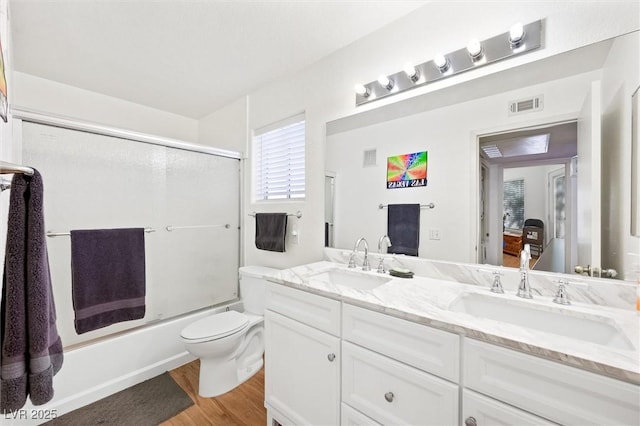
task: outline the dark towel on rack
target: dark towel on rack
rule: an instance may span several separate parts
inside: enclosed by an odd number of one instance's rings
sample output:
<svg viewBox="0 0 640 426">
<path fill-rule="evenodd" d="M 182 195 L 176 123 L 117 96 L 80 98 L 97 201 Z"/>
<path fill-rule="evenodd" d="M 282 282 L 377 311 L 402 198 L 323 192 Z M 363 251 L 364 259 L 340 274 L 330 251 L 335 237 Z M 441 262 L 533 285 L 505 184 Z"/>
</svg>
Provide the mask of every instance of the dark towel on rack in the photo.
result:
<svg viewBox="0 0 640 426">
<path fill-rule="evenodd" d="M 0 316 L 0 413 L 19 410 L 24 406 L 28 394 L 34 405 L 42 405 L 51 400 L 54 394 L 53 377 L 61 368 L 63 361 L 62 344 L 56 328 L 56 316 L 45 236 L 42 176 L 35 169 L 33 176 L 14 174 L 12 181 L 8 221 Z"/>
<path fill-rule="evenodd" d="M 418 256 L 420 224 L 420 204 L 388 204 L 388 230 L 387 232 L 392 244 L 388 249 L 388 253 L 404 254 L 414 256 Z"/>
<path fill-rule="evenodd" d="M 279 252 L 285 252 L 285 241 L 287 221 L 287 213 L 256 213 L 256 227 L 255 244 L 258 249 Z"/>
<path fill-rule="evenodd" d="M 145 249 L 143 228 L 133 228 L 129 229 L 71 230 L 72 293 L 75 316 L 75 327 L 78 334 L 98 329 L 119 322 L 143 318 L 145 314 L 145 295 L 146 291 L 145 274 Z"/>
</svg>

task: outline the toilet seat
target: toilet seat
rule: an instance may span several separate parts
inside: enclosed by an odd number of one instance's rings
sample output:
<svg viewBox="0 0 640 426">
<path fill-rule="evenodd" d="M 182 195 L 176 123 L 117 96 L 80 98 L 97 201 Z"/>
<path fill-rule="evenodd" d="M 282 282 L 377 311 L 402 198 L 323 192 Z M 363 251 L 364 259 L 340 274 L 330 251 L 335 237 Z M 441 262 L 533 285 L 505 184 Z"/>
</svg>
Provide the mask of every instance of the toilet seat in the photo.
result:
<svg viewBox="0 0 640 426">
<path fill-rule="evenodd" d="M 181 333 L 181 337 L 191 343 L 202 342 L 216 340 L 226 337 L 241 331 L 249 325 L 249 319 L 245 314 L 235 311 L 227 311 L 221 313 L 215 314 L 199 320 L 186 327 Z"/>
</svg>

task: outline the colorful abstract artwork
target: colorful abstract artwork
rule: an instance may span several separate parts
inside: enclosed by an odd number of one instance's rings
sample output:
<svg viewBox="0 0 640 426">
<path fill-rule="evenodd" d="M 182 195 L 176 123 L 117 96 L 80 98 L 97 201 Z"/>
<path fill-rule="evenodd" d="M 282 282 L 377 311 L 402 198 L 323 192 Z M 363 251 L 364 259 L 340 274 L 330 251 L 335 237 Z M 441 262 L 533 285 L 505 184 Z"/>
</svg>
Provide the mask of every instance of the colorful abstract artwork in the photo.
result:
<svg viewBox="0 0 640 426">
<path fill-rule="evenodd" d="M 387 189 L 427 186 L 427 168 L 428 158 L 427 151 L 412 153 L 388 157 L 387 164 Z"/>
</svg>

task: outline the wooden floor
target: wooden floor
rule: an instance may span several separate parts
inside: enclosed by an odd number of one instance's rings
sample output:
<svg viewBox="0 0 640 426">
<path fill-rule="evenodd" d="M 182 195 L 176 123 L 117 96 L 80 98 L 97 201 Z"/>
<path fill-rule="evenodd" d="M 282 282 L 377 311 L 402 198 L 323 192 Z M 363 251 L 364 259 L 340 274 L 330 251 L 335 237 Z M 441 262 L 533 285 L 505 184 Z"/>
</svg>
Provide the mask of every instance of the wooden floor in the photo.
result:
<svg viewBox="0 0 640 426">
<path fill-rule="evenodd" d="M 161 424 L 165 426 L 178 426 L 187 425 L 200 426 L 204 425 L 225 426 L 266 426 L 266 410 L 264 406 L 264 367 L 250 379 L 228 393 L 212 398 L 203 398 L 198 395 L 199 359 L 190 363 L 171 371 L 170 375 L 194 401 L 194 405 Z"/>
<path fill-rule="evenodd" d="M 504 253 L 503 254 L 503 266 L 508 267 L 519 268 L 519 257 Z M 534 269 L 533 268 L 538 259 L 537 257 L 532 257 L 530 260 L 530 269 Z"/>
</svg>

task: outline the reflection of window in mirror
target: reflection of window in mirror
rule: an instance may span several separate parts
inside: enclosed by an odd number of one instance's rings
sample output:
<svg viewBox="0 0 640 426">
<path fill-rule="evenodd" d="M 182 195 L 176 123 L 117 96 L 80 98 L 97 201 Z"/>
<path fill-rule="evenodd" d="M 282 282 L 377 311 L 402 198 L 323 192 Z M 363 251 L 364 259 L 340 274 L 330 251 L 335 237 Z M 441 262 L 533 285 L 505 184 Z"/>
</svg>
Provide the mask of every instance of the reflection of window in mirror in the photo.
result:
<svg viewBox="0 0 640 426">
<path fill-rule="evenodd" d="M 515 180 L 505 181 L 503 188 L 503 218 L 505 231 L 521 231 L 523 227 L 524 223 L 524 179 L 517 179 Z"/>
</svg>

